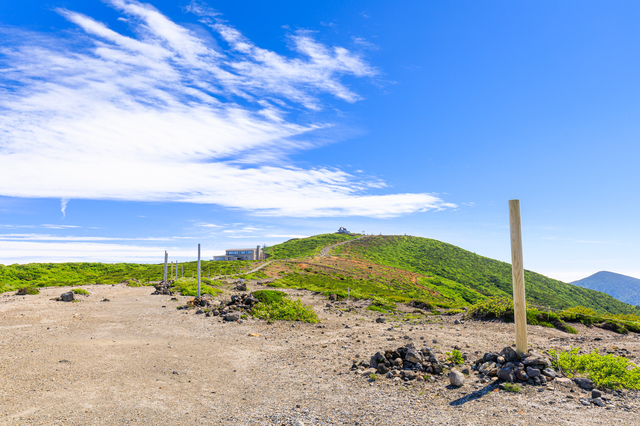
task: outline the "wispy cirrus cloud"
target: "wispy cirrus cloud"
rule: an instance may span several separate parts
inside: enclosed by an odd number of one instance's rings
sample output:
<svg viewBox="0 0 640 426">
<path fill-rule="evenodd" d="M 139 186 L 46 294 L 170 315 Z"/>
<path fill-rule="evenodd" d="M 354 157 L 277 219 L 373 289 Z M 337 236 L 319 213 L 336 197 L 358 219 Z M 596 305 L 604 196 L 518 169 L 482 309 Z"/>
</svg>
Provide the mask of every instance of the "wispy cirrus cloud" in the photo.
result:
<svg viewBox="0 0 640 426">
<path fill-rule="evenodd" d="M 0 55 L 0 195 L 17 197 L 60 197 L 63 215 L 69 198 L 210 203 L 263 215 L 312 217 L 354 215 L 388 217 L 420 211 L 455 207 L 431 193 L 374 195 L 371 191 L 388 188 L 381 180 L 360 178 L 339 169 L 324 167 L 306 169 L 285 164 L 288 152 L 313 148 L 313 134 L 332 123 L 301 123 L 289 117 L 293 110 L 321 111 L 327 95 L 345 102 L 356 102 L 362 98 L 342 82 L 342 77 L 374 78 L 378 73 L 359 53 L 318 43 L 310 32 L 300 31 L 288 35 L 289 57 L 259 47 L 205 6 L 193 3 L 189 8 L 211 32 L 214 41 L 172 21 L 148 4 L 123 0 L 107 0 L 108 5 L 119 11 L 135 37 L 124 35 L 90 17 L 64 8 L 55 10 L 78 28 L 71 39 L 0 27 L 4 40 Z"/>
</svg>

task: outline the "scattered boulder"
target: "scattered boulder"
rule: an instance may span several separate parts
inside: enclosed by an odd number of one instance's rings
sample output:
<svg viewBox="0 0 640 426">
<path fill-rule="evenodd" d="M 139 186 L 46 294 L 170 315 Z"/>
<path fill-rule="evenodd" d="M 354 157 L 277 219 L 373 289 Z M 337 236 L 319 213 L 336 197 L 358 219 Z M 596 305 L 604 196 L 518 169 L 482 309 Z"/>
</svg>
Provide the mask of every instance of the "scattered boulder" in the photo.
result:
<svg viewBox="0 0 640 426">
<path fill-rule="evenodd" d="M 332 294 L 329 296 L 329 300 L 332 301 L 337 301 L 337 294 Z"/>
<path fill-rule="evenodd" d="M 74 293 L 72 292 L 68 292 L 61 294 L 61 295 L 58 299 L 59 301 L 70 302 L 71 302 L 75 300 Z"/>
<path fill-rule="evenodd" d="M 235 290 L 242 291 L 247 291 L 247 285 L 244 281 L 244 280 L 241 279 L 237 281 L 235 288 Z"/>
<path fill-rule="evenodd" d="M 241 319 L 241 313 L 239 312 L 232 312 L 227 314 L 224 316 L 225 321 L 237 321 Z"/>
<path fill-rule="evenodd" d="M 510 347 L 506 347 L 500 352 L 500 356 L 504 358 L 506 362 L 511 362 L 519 360 L 519 356 L 518 355 L 514 349 Z"/>
<path fill-rule="evenodd" d="M 385 318 L 383 317 L 379 317 L 376 319 L 376 323 L 383 323 L 385 322 Z"/>
<path fill-rule="evenodd" d="M 512 368 L 503 368 L 498 371 L 497 377 L 507 382 L 513 383 L 515 380 L 515 376 L 514 372 Z"/>
<path fill-rule="evenodd" d="M 573 379 L 574 383 L 575 383 L 581 388 L 585 390 L 590 391 L 594 389 L 594 385 L 592 380 L 591 379 L 578 377 Z"/>
<path fill-rule="evenodd" d="M 529 356 L 528 356 L 521 361 L 526 366 L 542 366 L 545 368 L 551 366 L 550 360 L 545 356 L 541 354 L 531 351 Z"/>
<path fill-rule="evenodd" d="M 600 390 L 594 389 L 592 391 L 592 398 L 598 398 L 602 397 L 602 392 Z"/>
<path fill-rule="evenodd" d="M 154 286 L 155 290 L 152 294 L 153 295 L 173 295 L 174 293 L 170 290 L 171 286 L 171 282 L 163 281 Z"/>
<path fill-rule="evenodd" d="M 465 379 L 464 374 L 456 370 L 451 370 L 449 373 L 448 377 L 450 381 L 450 384 L 457 387 L 464 385 Z"/>
</svg>

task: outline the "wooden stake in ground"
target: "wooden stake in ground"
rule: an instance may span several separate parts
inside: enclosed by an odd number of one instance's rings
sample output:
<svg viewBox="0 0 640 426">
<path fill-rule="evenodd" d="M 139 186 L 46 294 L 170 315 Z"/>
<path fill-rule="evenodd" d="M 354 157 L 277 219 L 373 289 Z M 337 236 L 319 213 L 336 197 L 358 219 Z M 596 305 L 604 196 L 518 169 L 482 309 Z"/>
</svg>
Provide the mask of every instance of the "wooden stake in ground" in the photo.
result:
<svg viewBox="0 0 640 426">
<path fill-rule="evenodd" d="M 509 200 L 510 227 L 511 241 L 512 267 L 514 310 L 514 315 L 516 331 L 516 352 L 519 354 L 528 353 L 526 323 L 526 312 L 525 289 L 523 261 L 522 246 L 521 227 L 520 204 L 519 200 Z"/>
<path fill-rule="evenodd" d="M 200 298 L 201 294 L 201 261 L 200 248 L 200 244 L 198 244 L 198 251 L 197 272 L 197 297 Z"/>
<path fill-rule="evenodd" d="M 165 251 L 164 268 L 164 274 L 163 281 L 166 282 L 167 282 L 167 267 L 168 255 L 167 251 Z"/>
</svg>

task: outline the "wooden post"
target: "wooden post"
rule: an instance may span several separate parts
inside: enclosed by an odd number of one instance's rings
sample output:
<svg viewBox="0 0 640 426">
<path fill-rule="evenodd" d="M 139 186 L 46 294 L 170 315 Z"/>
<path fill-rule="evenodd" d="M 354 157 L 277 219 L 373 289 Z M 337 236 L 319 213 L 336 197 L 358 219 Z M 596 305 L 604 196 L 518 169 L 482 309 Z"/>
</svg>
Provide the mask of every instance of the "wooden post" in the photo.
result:
<svg viewBox="0 0 640 426">
<path fill-rule="evenodd" d="M 171 261 L 170 270 L 170 279 L 173 280 L 174 270 L 174 263 L 175 262 Z"/>
<path fill-rule="evenodd" d="M 167 281 L 167 267 L 168 255 L 167 251 L 165 251 L 164 268 L 164 275 L 163 279 L 166 284 Z"/>
<path fill-rule="evenodd" d="M 197 272 L 197 297 L 200 298 L 201 294 L 201 259 L 200 248 L 200 244 L 198 244 L 198 251 Z"/>
<path fill-rule="evenodd" d="M 513 286 L 514 314 L 516 333 L 516 351 L 519 355 L 528 352 L 526 324 L 526 310 L 525 289 L 523 259 L 522 246 L 520 204 L 519 200 L 509 200 L 510 229 L 511 239 L 512 268 Z"/>
</svg>

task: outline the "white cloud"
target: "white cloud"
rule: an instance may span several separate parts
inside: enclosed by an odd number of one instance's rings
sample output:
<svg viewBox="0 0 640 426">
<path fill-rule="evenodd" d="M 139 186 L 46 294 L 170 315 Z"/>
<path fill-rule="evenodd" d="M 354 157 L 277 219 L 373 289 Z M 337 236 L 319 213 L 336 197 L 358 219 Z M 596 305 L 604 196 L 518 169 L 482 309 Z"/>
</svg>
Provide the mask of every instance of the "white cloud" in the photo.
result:
<svg viewBox="0 0 640 426">
<path fill-rule="evenodd" d="M 287 57 L 259 47 L 217 17 L 217 13 L 193 3 L 190 8 L 224 43 L 218 44 L 170 20 L 152 6 L 133 1 L 109 0 L 110 5 L 121 12 L 135 37 L 123 35 L 88 16 L 64 9 L 56 10 L 83 32 L 72 40 L 26 32 L 0 30 L 4 38 L 0 58 L 0 195 L 19 197 L 56 197 L 64 201 L 70 199 L 96 199 L 209 203 L 262 215 L 312 217 L 354 215 L 386 217 L 453 206 L 432 193 L 372 195 L 370 191 L 385 188 L 384 182 L 374 179 L 363 180 L 338 169 L 283 166 L 290 151 L 315 147 L 312 141 L 315 130 L 330 127 L 331 123 L 299 124 L 287 118 L 287 111 L 303 108 L 316 111 L 324 107 L 321 97 L 327 94 L 351 103 L 362 98 L 340 81 L 344 75 L 371 78 L 378 74 L 358 53 L 317 43 L 309 32 L 299 31 L 287 37 L 294 56 Z"/>
<path fill-rule="evenodd" d="M 65 198 L 61 199 L 61 210 L 63 217 L 63 219 L 66 218 L 66 210 L 69 199 L 63 199 Z"/>
<path fill-rule="evenodd" d="M 64 236 L 45 234 L 39 234 L 31 233 L 29 234 L 0 234 L 0 241 L 171 241 L 176 239 L 179 237 L 173 237 L 157 238 L 153 237 L 135 238 L 100 237 L 98 236 L 94 237 L 90 236 Z"/>
</svg>

